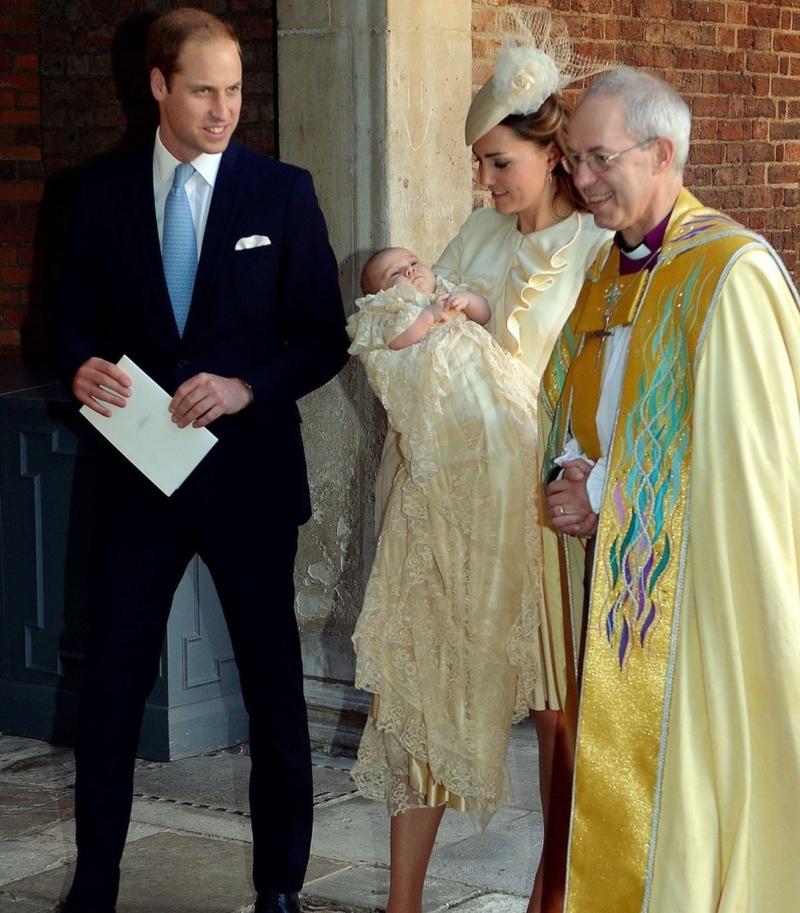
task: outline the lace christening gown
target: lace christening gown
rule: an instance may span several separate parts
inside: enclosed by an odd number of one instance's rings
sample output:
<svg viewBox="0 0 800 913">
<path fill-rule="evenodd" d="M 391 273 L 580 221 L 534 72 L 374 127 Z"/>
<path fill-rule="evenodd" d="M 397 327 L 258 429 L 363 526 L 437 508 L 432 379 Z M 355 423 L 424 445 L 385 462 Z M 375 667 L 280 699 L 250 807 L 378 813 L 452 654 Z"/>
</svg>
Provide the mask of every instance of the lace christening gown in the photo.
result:
<svg viewBox="0 0 800 913">
<path fill-rule="evenodd" d="M 458 313 L 446 323 L 433 326 L 419 343 L 394 352 L 386 344 L 409 326 L 430 299 L 407 285 L 361 299 L 348 327 L 353 342 L 350 351 L 362 358 L 370 384 L 385 408 L 401 454 L 383 517 L 374 563 L 354 638 L 357 654 L 356 685 L 376 695 L 353 773 L 358 789 L 367 797 L 386 801 L 392 815 L 422 804 L 447 803 L 476 813 L 483 824 L 499 802 L 509 798 L 505 759 L 510 724 L 527 715 L 540 674 L 538 619 L 541 566 L 536 494 L 538 484 L 535 385 L 485 329 Z"/>
</svg>

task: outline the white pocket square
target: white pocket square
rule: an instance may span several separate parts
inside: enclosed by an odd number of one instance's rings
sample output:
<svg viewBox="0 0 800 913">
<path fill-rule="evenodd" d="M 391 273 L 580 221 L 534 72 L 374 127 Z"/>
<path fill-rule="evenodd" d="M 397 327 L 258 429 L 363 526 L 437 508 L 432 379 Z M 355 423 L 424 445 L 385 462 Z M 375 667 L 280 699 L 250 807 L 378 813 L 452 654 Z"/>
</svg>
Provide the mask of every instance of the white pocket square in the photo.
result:
<svg viewBox="0 0 800 913">
<path fill-rule="evenodd" d="M 260 235 L 254 235 L 242 238 L 235 244 L 235 250 L 240 250 L 249 249 L 262 246 L 270 245 L 271 243 L 270 239 L 266 236 Z"/>
</svg>

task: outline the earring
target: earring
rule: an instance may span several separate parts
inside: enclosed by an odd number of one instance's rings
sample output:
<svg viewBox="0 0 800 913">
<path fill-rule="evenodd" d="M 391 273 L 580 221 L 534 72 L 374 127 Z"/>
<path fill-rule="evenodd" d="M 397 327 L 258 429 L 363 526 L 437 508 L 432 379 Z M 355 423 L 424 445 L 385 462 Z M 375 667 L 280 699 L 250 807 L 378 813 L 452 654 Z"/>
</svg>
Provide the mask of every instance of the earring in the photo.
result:
<svg viewBox="0 0 800 913">
<path fill-rule="evenodd" d="M 552 169 L 548 169 L 547 172 L 547 181 L 548 183 L 552 182 Z"/>
</svg>

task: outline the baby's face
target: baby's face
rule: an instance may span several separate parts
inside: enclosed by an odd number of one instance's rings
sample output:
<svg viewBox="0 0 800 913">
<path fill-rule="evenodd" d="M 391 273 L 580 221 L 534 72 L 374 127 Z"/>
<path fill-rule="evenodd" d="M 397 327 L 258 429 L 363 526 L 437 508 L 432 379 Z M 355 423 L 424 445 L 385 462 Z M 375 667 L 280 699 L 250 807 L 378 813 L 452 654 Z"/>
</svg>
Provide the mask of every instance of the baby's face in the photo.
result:
<svg viewBox="0 0 800 913">
<path fill-rule="evenodd" d="M 401 248 L 389 248 L 378 255 L 370 269 L 371 284 L 377 289 L 382 290 L 401 284 L 410 284 L 420 292 L 426 294 L 434 293 L 436 286 L 436 278 L 431 269 L 420 261 L 412 252 Z"/>
</svg>

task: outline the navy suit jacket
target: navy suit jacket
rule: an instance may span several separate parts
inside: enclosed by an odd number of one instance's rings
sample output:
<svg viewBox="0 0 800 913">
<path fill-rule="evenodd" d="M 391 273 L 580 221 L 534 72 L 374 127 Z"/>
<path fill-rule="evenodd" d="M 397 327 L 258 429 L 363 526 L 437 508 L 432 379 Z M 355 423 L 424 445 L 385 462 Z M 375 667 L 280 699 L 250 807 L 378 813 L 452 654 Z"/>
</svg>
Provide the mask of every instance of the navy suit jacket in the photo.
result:
<svg viewBox="0 0 800 913">
<path fill-rule="evenodd" d="M 208 427 L 221 440 L 194 473 L 247 473 L 256 489 L 269 487 L 274 507 L 301 524 L 311 515 L 296 400 L 333 377 L 346 360 L 347 340 L 336 262 L 309 172 L 252 152 L 232 141 L 221 160 L 201 249 L 191 308 L 183 337 L 178 334 L 164 276 L 154 208 L 152 144 L 124 157 L 92 164 L 77 190 L 64 273 L 60 329 L 64 373 L 69 382 L 83 361 L 95 355 L 115 363 L 124 353 L 172 395 L 181 383 L 200 372 L 245 378 L 254 391 L 254 404 L 233 416 L 222 416 Z M 270 244 L 236 251 L 237 240 L 255 235 L 268 236 Z"/>
</svg>

